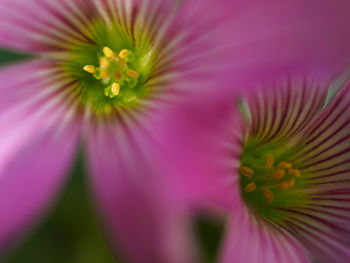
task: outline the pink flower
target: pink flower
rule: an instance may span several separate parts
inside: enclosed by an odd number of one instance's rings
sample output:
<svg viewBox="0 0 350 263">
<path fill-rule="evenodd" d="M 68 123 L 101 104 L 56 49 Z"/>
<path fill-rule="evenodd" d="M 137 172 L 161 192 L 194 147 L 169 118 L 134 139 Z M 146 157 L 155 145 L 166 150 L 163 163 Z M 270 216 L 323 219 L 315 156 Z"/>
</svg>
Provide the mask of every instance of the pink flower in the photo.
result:
<svg viewBox="0 0 350 263">
<path fill-rule="evenodd" d="M 4 250 L 24 231 L 36 221 L 55 196 L 65 179 L 66 172 L 79 145 L 86 147 L 93 191 L 97 195 L 98 206 L 108 227 L 108 234 L 113 243 L 117 242 L 127 257 L 134 262 L 192 262 L 196 254 L 191 251 L 185 231 L 187 195 L 186 190 L 192 184 L 181 184 L 162 173 L 168 169 L 162 163 L 169 163 L 157 143 L 158 121 L 170 105 L 180 105 L 186 99 L 200 99 L 214 93 L 227 94 L 231 92 L 232 86 L 273 75 L 288 68 L 303 69 L 312 65 L 319 74 L 340 64 L 349 43 L 341 36 L 347 36 L 348 4 L 344 1 L 305 2 L 301 1 L 260 1 L 202 0 L 177 1 L 167 0 L 25 0 L 0 0 L 0 45 L 11 49 L 34 53 L 35 59 L 0 69 L 0 93 L 0 250 Z"/>
<path fill-rule="evenodd" d="M 173 153 L 173 159 L 178 168 L 173 170 L 173 176 L 178 178 L 178 185 L 188 185 L 183 194 L 203 210 L 228 215 L 228 223 L 218 262 L 314 262 L 348 262 L 350 258 L 350 209 L 349 205 L 350 187 L 349 161 L 350 139 L 350 86 L 349 82 L 333 97 L 334 91 L 329 88 L 329 84 L 303 76 L 280 78 L 276 81 L 269 81 L 259 86 L 254 93 L 247 95 L 236 105 L 227 100 L 196 107 L 190 106 L 172 115 L 172 121 L 165 130 L 165 140 L 171 133 L 172 141 L 167 143 Z M 187 151 L 183 152 L 185 146 Z"/>
</svg>

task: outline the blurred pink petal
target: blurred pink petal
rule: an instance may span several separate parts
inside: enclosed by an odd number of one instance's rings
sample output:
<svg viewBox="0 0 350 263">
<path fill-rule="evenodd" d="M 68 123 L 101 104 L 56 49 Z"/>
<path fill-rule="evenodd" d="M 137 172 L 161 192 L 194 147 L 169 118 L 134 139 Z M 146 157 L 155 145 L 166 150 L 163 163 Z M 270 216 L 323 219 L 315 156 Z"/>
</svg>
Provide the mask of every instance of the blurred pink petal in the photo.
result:
<svg viewBox="0 0 350 263">
<path fill-rule="evenodd" d="M 77 129 L 70 128 L 58 133 L 52 130 L 50 130 L 41 135 L 34 138 L 19 150 L 14 158 L 7 162 L 5 169 L 3 169 L 0 175 L 0 209 L 3 216 L 0 217 L 0 249 L 3 250 L 21 234 L 40 218 L 40 216 L 45 210 L 55 196 L 60 187 L 64 181 L 67 170 L 74 157 L 77 139 Z"/>
<path fill-rule="evenodd" d="M 61 1 L 55 0 L 51 1 L 33 0 L 23 1 L 1 0 L 1 5 L 0 14 L 1 18 L 0 23 L 0 41 L 1 45 L 9 48 L 16 49 L 28 52 L 61 51 L 71 47 L 74 42 L 79 41 L 87 43 L 89 39 L 87 27 L 93 17 L 88 17 L 88 13 L 94 15 L 86 1 L 78 0 L 69 1 L 65 0 Z"/>
<path fill-rule="evenodd" d="M 161 176 L 162 166 L 162 159 L 147 133 L 138 132 L 137 137 L 125 127 L 94 127 L 95 131 L 90 133 L 88 145 L 89 163 L 91 164 L 92 188 L 96 194 L 98 207 L 102 214 L 102 219 L 106 222 L 105 231 L 117 249 L 129 262 L 194 262 L 196 255 L 189 241 L 189 233 L 186 233 L 186 215 L 182 206 L 180 206 L 166 181 L 165 174 Z"/>
<path fill-rule="evenodd" d="M 195 68 L 191 67 L 189 73 L 196 70 L 198 75 L 192 74 L 188 79 L 195 76 L 201 84 L 201 92 L 190 98 L 204 96 L 207 89 L 211 95 L 216 94 L 223 95 L 226 90 L 229 94 L 246 93 L 250 89 L 254 89 L 256 83 L 262 80 L 271 79 L 287 73 L 294 74 L 302 74 L 307 72 L 325 80 L 341 72 L 349 61 L 349 43 L 348 30 L 350 6 L 349 1 L 286 1 L 280 2 L 271 0 L 262 2 L 256 1 L 222 1 L 221 5 L 215 3 L 215 8 L 211 8 L 213 1 L 187 1 L 179 23 L 184 20 L 186 23 L 186 14 L 210 14 L 208 23 L 203 22 L 192 31 L 202 35 L 203 42 L 196 45 L 185 54 L 189 61 L 192 56 L 194 50 L 204 53 L 210 62 L 202 62 L 208 69 L 206 73 L 199 74 L 201 67 Z M 216 9 L 221 7 L 225 10 Z M 207 12 L 212 9 L 216 11 Z M 186 45 L 191 46 L 191 42 Z"/>
<path fill-rule="evenodd" d="M 166 145 L 167 137 L 158 132 L 156 119 L 161 119 L 171 104 L 181 108 L 185 100 L 193 102 L 194 108 L 198 101 L 210 98 L 215 102 L 228 94 L 249 93 L 248 84 L 274 77 L 282 72 L 306 71 L 321 74 L 325 79 L 341 70 L 348 58 L 350 42 L 348 31 L 350 4 L 346 1 L 283 1 L 270 0 L 263 3 L 258 1 L 198 0 L 183 1 L 159 0 L 150 1 L 54 0 L 0 0 L 0 45 L 17 50 L 36 53 L 40 57 L 37 61 L 4 70 L 1 76 L 5 96 L 0 98 L 1 144 L 8 144 L 0 150 L 0 172 L 14 173 L 13 185 L 18 184 L 17 170 L 7 170 L 12 161 L 20 157 L 26 146 L 46 137 L 46 132 L 54 131 L 63 136 L 59 145 L 55 137 L 48 137 L 47 148 L 52 144 L 52 154 L 49 148 L 39 153 L 52 158 L 56 146 L 62 157 L 56 156 L 48 173 L 62 173 L 65 151 L 72 151 L 81 119 L 91 128 L 84 130 L 87 139 L 93 186 L 110 231 L 110 238 L 122 248 L 126 257 L 137 262 L 192 262 L 197 253 L 193 253 L 187 233 L 188 207 L 212 198 L 223 208 L 232 207 L 234 197 L 226 195 L 234 187 L 235 179 L 222 177 L 218 180 L 217 175 L 226 174 L 238 167 L 242 127 L 238 127 L 233 137 L 237 147 L 223 150 L 217 147 L 216 141 L 207 141 L 215 132 L 194 129 L 196 124 L 173 117 L 172 121 L 179 124 L 182 138 L 176 139 L 176 130 L 169 131 L 174 154 L 162 156 L 158 151 L 158 141 Z M 142 84 L 146 95 L 138 97 L 136 91 L 123 102 L 104 97 L 104 84 L 82 70 L 87 65 L 100 61 L 103 47 L 110 44 L 121 45 L 113 42 L 113 25 L 132 42 L 126 44 L 133 48 L 145 48 L 149 54 L 156 54 L 155 64 L 147 65 L 151 71 Z M 200 127 L 206 127 L 206 117 L 225 117 L 217 128 L 225 140 L 227 133 L 225 122 L 242 125 L 241 119 L 227 110 L 226 103 L 217 111 L 212 108 L 203 110 Z M 227 166 L 211 165 L 211 152 L 223 156 L 225 165 L 232 153 L 237 160 Z M 183 141 L 196 139 L 193 146 L 201 151 L 193 156 L 190 144 L 184 146 Z M 177 173 L 164 176 L 167 166 L 178 166 Z M 53 181 L 43 181 L 45 189 L 56 189 Z M 37 201 L 49 194 L 38 187 Z M 40 210 L 23 212 L 23 220 Z M 88 92 L 99 86 L 102 92 Z M 38 153 L 33 163 L 42 161 Z M 187 134 L 184 125 L 194 130 Z M 104 39 L 100 36 L 105 32 L 110 34 Z M 184 157 L 190 164 L 183 164 Z M 186 171 L 192 171 L 187 178 Z M 207 166 L 201 166 L 204 160 Z M 192 174 L 196 169 L 200 173 Z"/>
<path fill-rule="evenodd" d="M 56 93 L 54 84 L 49 90 L 47 86 L 53 76 L 49 74 L 50 71 L 47 62 L 38 61 L 25 63 L 4 69 L 0 72 L 1 92 L 9 95 L 1 98 L 0 135 L 0 209 L 4 215 L 0 217 L 0 250 L 2 250 L 23 231 L 27 230 L 30 225 L 35 222 L 54 197 L 63 182 L 69 166 L 74 158 L 74 154 L 76 150 L 80 123 L 76 119 L 74 124 L 69 113 L 69 107 L 62 101 L 64 93 L 60 96 L 52 97 L 52 93 Z M 63 88 L 56 85 L 56 89 Z"/>
</svg>

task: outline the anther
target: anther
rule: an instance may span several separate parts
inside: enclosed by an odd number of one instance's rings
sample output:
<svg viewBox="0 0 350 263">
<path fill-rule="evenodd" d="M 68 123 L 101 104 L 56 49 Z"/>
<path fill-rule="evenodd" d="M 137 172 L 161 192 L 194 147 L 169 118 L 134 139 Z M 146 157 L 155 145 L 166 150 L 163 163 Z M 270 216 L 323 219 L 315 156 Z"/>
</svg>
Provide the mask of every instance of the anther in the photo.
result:
<svg viewBox="0 0 350 263">
<path fill-rule="evenodd" d="M 240 167 L 240 173 L 245 176 L 251 178 L 252 178 L 253 174 L 254 176 L 254 171 L 250 168 L 245 166 L 241 166 L 243 167 Z"/>
<path fill-rule="evenodd" d="M 120 51 L 119 56 L 120 58 L 124 60 L 128 55 L 129 53 L 130 52 L 126 49 L 124 49 Z"/>
<path fill-rule="evenodd" d="M 104 55 L 108 58 L 111 58 L 114 54 L 112 50 L 108 47 L 104 47 L 103 50 Z"/>
<path fill-rule="evenodd" d="M 254 192 L 252 191 L 256 190 L 256 184 L 254 182 L 250 182 L 252 183 L 247 184 L 244 189 L 246 192 Z"/>
<path fill-rule="evenodd" d="M 273 202 L 274 198 L 274 196 L 272 192 L 267 188 L 263 190 L 263 194 L 264 196 L 268 203 L 269 201 L 269 203 Z"/>
<path fill-rule="evenodd" d="M 117 96 L 119 94 L 120 90 L 120 84 L 119 84 L 115 82 L 114 82 L 111 87 L 112 94 L 115 96 Z"/>
<path fill-rule="evenodd" d="M 292 164 L 288 162 L 280 162 L 278 165 L 278 167 L 286 169 L 292 168 Z"/>
<path fill-rule="evenodd" d="M 272 168 L 274 163 L 274 159 L 272 155 L 267 155 L 266 160 L 265 167 L 268 168 Z"/>
<path fill-rule="evenodd" d="M 110 61 L 105 57 L 101 57 L 99 61 L 100 67 L 104 69 L 108 68 L 110 65 Z"/>
<path fill-rule="evenodd" d="M 300 170 L 295 168 L 292 168 L 288 169 L 288 174 L 294 176 L 298 178 L 301 176 Z"/>
<path fill-rule="evenodd" d="M 135 70 L 129 69 L 126 71 L 126 74 L 130 77 L 134 79 L 136 79 L 140 76 L 139 75 Z"/>
<path fill-rule="evenodd" d="M 93 74 L 97 71 L 96 70 L 95 66 L 91 65 L 87 65 L 83 67 L 84 70 L 89 73 Z"/>
<path fill-rule="evenodd" d="M 109 73 L 107 71 L 103 70 L 101 70 L 100 73 L 100 77 L 105 80 L 106 79 L 109 77 Z"/>
<path fill-rule="evenodd" d="M 275 180 L 279 180 L 283 178 L 285 175 L 285 171 L 281 169 L 276 170 L 273 174 L 273 176 Z"/>
<path fill-rule="evenodd" d="M 278 187 L 281 189 L 285 189 L 294 187 L 295 183 L 295 180 L 294 179 L 290 179 L 292 180 L 282 182 L 278 184 Z"/>
<path fill-rule="evenodd" d="M 295 186 L 295 180 L 294 179 L 290 179 L 288 182 L 289 184 L 290 189 L 291 188 Z"/>
</svg>

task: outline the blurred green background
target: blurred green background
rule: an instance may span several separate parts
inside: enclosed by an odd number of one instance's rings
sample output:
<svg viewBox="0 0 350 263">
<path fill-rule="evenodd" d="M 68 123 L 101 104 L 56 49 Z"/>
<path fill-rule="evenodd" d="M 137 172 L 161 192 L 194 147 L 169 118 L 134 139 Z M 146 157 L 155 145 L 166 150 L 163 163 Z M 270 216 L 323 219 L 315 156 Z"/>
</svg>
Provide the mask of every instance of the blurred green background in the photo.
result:
<svg viewBox="0 0 350 263">
<path fill-rule="evenodd" d="M 69 178 L 65 186 L 62 190 L 58 198 L 47 214 L 37 226 L 20 242 L 16 248 L 7 255 L 0 263 L 25 263 L 34 262 L 39 263 L 43 262 L 48 263 L 122 263 L 111 250 L 103 235 L 99 223 L 98 217 L 93 206 L 92 197 L 89 193 L 84 168 L 83 154 L 80 152 L 77 157 L 74 165 L 71 170 Z M 194 231 L 198 238 L 198 244 L 202 248 L 205 259 L 205 263 L 215 262 L 219 246 L 223 231 L 223 222 L 206 216 L 199 216 L 194 223 Z M 5 66 L 10 63 L 15 63 L 22 60 L 30 59 L 30 56 L 15 53 L 0 49 L 0 68 Z"/>
</svg>

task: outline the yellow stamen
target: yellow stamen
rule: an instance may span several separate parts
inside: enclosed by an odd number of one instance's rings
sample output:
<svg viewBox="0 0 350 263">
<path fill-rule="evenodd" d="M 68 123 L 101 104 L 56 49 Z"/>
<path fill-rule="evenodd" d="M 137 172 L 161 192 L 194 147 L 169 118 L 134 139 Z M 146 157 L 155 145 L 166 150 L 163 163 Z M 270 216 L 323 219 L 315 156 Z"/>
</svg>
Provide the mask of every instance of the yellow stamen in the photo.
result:
<svg viewBox="0 0 350 263">
<path fill-rule="evenodd" d="M 134 79 L 136 79 L 140 76 L 139 75 L 135 70 L 129 69 L 126 71 L 126 74 L 130 77 Z"/>
<path fill-rule="evenodd" d="M 286 169 L 292 168 L 292 164 L 288 162 L 280 162 L 278 165 L 278 167 Z"/>
<path fill-rule="evenodd" d="M 129 54 L 129 51 L 126 49 L 124 49 L 120 51 L 119 56 L 120 58 L 124 60 Z"/>
<path fill-rule="evenodd" d="M 290 189 L 291 188 L 295 186 L 295 180 L 294 179 L 290 179 L 288 182 L 289 184 Z"/>
<path fill-rule="evenodd" d="M 112 50 L 108 47 L 104 47 L 103 50 L 104 55 L 108 58 L 111 58 L 114 54 Z"/>
<path fill-rule="evenodd" d="M 106 69 L 104 68 L 108 68 L 110 65 L 110 61 L 105 57 L 101 57 L 99 60 L 100 67 Z"/>
<path fill-rule="evenodd" d="M 285 174 L 285 171 L 281 169 L 277 170 L 273 173 L 273 176 L 275 180 L 279 180 L 283 178 Z"/>
<path fill-rule="evenodd" d="M 300 170 L 295 168 L 292 168 L 288 169 L 288 174 L 294 176 L 298 178 L 301 176 Z"/>
<path fill-rule="evenodd" d="M 240 167 L 240 173 L 245 176 L 251 178 L 252 178 L 253 174 L 254 176 L 254 171 L 250 168 L 245 166 L 241 166 L 243 167 Z"/>
<path fill-rule="evenodd" d="M 289 188 L 289 182 L 282 182 L 278 184 L 278 188 L 282 189 L 286 189 Z"/>
<path fill-rule="evenodd" d="M 290 179 L 292 180 L 282 182 L 278 184 L 278 187 L 281 189 L 285 189 L 294 187 L 295 183 L 295 180 L 294 179 Z"/>
<path fill-rule="evenodd" d="M 111 90 L 114 96 L 117 96 L 119 94 L 120 90 L 120 84 L 115 82 L 112 84 Z"/>
<path fill-rule="evenodd" d="M 254 192 L 252 191 L 256 190 L 256 184 L 254 182 L 250 182 L 252 183 L 247 184 L 244 189 L 246 192 Z"/>
<path fill-rule="evenodd" d="M 103 79 L 107 79 L 109 77 L 109 73 L 107 72 L 108 71 L 102 70 L 100 72 L 100 77 Z"/>
<path fill-rule="evenodd" d="M 266 160 L 266 162 L 265 167 L 268 168 L 272 168 L 274 163 L 274 159 L 272 155 L 267 155 Z"/>
<path fill-rule="evenodd" d="M 267 188 L 263 190 L 263 194 L 265 198 L 269 203 L 273 202 L 274 198 L 274 196 L 272 192 L 268 189 Z"/>
<path fill-rule="evenodd" d="M 95 66 L 91 65 L 86 65 L 82 68 L 87 72 L 93 74 L 97 71 L 96 70 Z"/>
</svg>

